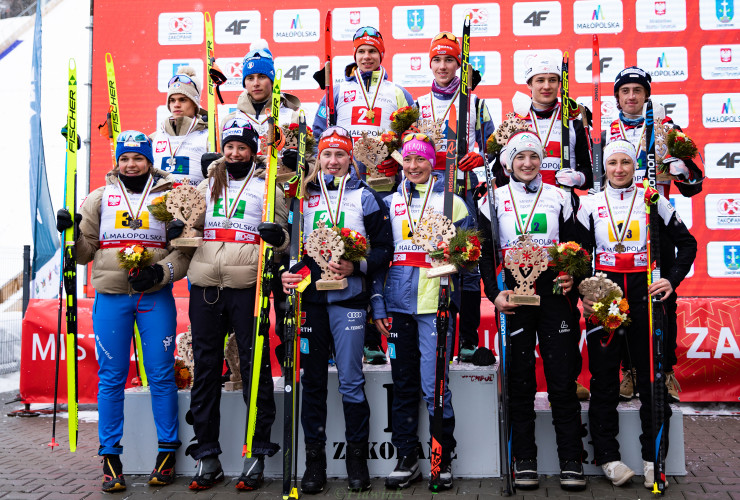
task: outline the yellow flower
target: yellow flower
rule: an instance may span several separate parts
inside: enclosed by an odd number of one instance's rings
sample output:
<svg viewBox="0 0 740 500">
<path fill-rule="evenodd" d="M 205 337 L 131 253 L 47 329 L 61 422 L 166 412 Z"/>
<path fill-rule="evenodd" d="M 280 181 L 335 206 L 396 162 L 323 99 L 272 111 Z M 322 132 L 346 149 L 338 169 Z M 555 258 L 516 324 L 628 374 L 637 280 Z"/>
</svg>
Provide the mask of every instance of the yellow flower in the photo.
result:
<svg viewBox="0 0 740 500">
<path fill-rule="evenodd" d="M 592 307 L 592 308 L 595 312 L 600 310 L 603 305 L 601 302 L 596 302 Z"/>
</svg>

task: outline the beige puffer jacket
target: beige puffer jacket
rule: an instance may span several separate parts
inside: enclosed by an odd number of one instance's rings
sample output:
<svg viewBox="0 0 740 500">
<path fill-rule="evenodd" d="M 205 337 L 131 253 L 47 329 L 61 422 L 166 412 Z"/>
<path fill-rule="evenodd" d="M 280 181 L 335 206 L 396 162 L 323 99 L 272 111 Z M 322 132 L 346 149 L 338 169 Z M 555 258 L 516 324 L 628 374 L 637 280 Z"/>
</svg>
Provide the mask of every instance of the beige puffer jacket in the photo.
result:
<svg viewBox="0 0 740 500">
<path fill-rule="evenodd" d="M 120 267 L 117 255 L 120 249 L 116 248 L 101 249 L 99 243 L 101 204 L 102 197 L 105 187 L 100 187 L 88 195 L 81 206 L 80 234 L 76 243 L 78 264 L 86 264 L 92 261 L 92 285 L 98 292 L 112 294 L 128 294 L 137 293 L 129 286 L 127 271 Z M 182 279 L 187 271 L 193 249 L 168 247 L 164 249 L 156 248 L 149 249 L 154 255 L 152 262 L 161 265 L 164 269 L 164 277 L 162 282 L 144 293 L 150 293 L 160 290 L 171 281 L 168 263 L 172 264 L 174 273 L 174 281 Z M 156 180 L 151 192 L 164 193 L 172 188 L 173 179 L 171 175 L 152 166 L 151 172 Z M 118 173 L 117 167 L 106 175 L 106 186 L 115 182 Z"/>
<path fill-rule="evenodd" d="M 260 245 L 233 242 L 211 241 L 204 241 L 203 245 L 198 247 L 192 259 L 188 273 L 188 277 L 192 284 L 203 287 L 215 286 L 225 288 L 243 289 L 252 287 L 256 285 Z M 281 247 L 275 248 L 276 260 L 279 256 L 289 245 L 289 235 L 287 229 L 287 218 L 288 212 L 284 199 L 282 188 L 278 187 L 275 193 L 275 222 L 281 225 L 286 236 L 285 241 Z M 210 173 L 219 165 L 224 162 L 225 158 L 220 158 L 212 163 L 209 167 L 209 177 L 199 184 L 198 189 L 208 201 L 210 197 L 209 186 Z M 194 228 L 202 232 L 205 220 L 205 213 L 194 223 Z M 266 170 L 263 165 L 258 164 L 257 178 L 265 179 Z"/>
</svg>

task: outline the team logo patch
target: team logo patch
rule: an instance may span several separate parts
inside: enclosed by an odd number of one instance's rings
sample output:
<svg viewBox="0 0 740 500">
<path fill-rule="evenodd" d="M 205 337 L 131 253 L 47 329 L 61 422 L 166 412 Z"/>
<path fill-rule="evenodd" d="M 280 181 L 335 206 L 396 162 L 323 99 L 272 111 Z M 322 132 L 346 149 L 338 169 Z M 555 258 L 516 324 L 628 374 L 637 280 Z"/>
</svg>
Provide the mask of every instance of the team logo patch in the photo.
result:
<svg viewBox="0 0 740 500">
<path fill-rule="evenodd" d="M 598 207 L 598 217 L 601 218 L 607 218 L 609 217 L 607 209 L 605 206 L 602 206 Z"/>
<path fill-rule="evenodd" d="M 166 150 L 167 142 L 168 141 L 158 141 L 155 148 L 155 152 L 157 153 L 161 153 L 165 151 Z"/>
<path fill-rule="evenodd" d="M 356 97 L 356 93 L 355 89 L 350 91 L 345 91 L 343 97 L 343 102 L 354 102 Z"/>
<path fill-rule="evenodd" d="M 422 106 L 421 113 L 423 118 L 430 118 L 432 115 L 430 106 Z"/>
<path fill-rule="evenodd" d="M 504 203 L 504 211 L 507 212 L 512 212 L 513 210 L 513 208 L 510 200 L 505 200 Z"/>
<path fill-rule="evenodd" d="M 320 199 L 320 195 L 313 195 L 309 197 L 309 207 L 312 208 L 317 207 L 319 204 Z"/>
<path fill-rule="evenodd" d="M 401 216 L 406 214 L 406 209 L 404 204 L 396 204 L 394 207 L 394 214 L 397 216 Z"/>
<path fill-rule="evenodd" d="M 117 195 L 112 195 L 108 197 L 108 206 L 119 206 L 121 201 L 121 196 Z"/>
</svg>

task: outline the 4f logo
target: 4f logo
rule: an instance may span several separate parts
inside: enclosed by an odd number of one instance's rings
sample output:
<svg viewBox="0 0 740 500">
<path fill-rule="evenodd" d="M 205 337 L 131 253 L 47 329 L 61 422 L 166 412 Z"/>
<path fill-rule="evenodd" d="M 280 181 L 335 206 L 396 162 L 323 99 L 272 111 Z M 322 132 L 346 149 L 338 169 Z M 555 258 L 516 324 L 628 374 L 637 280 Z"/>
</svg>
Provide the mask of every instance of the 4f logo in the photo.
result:
<svg viewBox="0 0 740 500">
<path fill-rule="evenodd" d="M 609 62 L 610 63 L 613 59 L 612 57 L 602 57 L 604 58 L 600 58 L 600 72 L 604 72 L 605 68 L 609 68 L 610 66 Z M 588 71 L 592 71 L 592 63 L 586 67 L 587 72 Z"/>
<path fill-rule="evenodd" d="M 525 18 L 524 23 L 530 23 L 533 27 L 537 27 L 541 26 L 541 23 L 547 19 L 547 15 L 551 12 L 550 11 L 546 11 L 533 11 L 530 15 Z"/>
<path fill-rule="evenodd" d="M 231 32 L 235 36 L 239 36 L 243 30 L 247 28 L 249 21 L 248 19 L 242 19 L 238 20 L 233 20 L 225 29 L 226 32 Z"/>
<path fill-rule="evenodd" d="M 736 164 L 740 163 L 740 153 L 736 152 L 728 152 L 717 161 L 717 166 L 718 166 L 730 169 L 734 169 Z"/>
<path fill-rule="evenodd" d="M 306 70 L 310 66 L 306 65 L 297 65 L 291 67 L 285 74 L 286 77 L 296 81 L 300 80 L 301 76 L 306 75 Z"/>
</svg>

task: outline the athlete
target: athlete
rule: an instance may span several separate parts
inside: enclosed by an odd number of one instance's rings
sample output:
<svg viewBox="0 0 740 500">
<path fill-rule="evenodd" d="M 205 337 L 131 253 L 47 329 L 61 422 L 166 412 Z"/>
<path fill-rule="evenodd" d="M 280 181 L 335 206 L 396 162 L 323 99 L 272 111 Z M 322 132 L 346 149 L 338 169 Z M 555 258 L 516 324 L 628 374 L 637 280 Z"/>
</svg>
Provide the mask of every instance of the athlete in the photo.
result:
<svg viewBox="0 0 740 500">
<path fill-rule="evenodd" d="M 653 406 L 650 376 L 650 337 L 647 297 L 661 297 L 662 304 L 675 299 L 676 289 L 688 273 L 696 255 L 697 243 L 669 202 L 663 197 L 658 197 L 656 214 L 660 219 L 661 260 L 668 250 L 677 256 L 668 266 L 662 266 L 662 277 L 647 287 L 647 259 L 645 191 L 635 182 L 636 150 L 629 141 L 615 140 L 604 148 L 605 173 L 608 181 L 603 191 L 583 198 L 577 220 L 586 248 L 595 252 L 595 270 L 606 274 L 607 278 L 619 285 L 629 304 L 630 324 L 624 328 L 625 334 L 609 333 L 599 326 L 587 332 L 591 394 L 589 418 L 596 464 L 601 465 L 607 477 L 616 487 L 625 484 L 635 473 L 621 459 L 617 437 L 619 430 L 618 404 L 619 400 L 619 370 L 623 345 L 627 343 L 636 372 L 637 388 L 639 392 L 642 432 L 640 438 L 645 488 L 653 488 L 655 450 L 652 417 Z M 671 411 L 666 385 L 654 384 L 654 390 L 663 389 L 663 433 L 667 452 Z M 594 303 L 588 296 L 583 299 L 584 314 L 592 315 Z M 664 319 L 670 321 L 669 313 L 666 309 Z"/>
<path fill-rule="evenodd" d="M 92 263 L 92 283 L 96 291 L 92 316 L 98 364 L 99 455 L 103 457 L 103 492 L 126 490 L 120 457 L 124 423 L 124 390 L 130 366 L 130 352 L 135 321 L 141 334 L 144 366 L 151 391 L 152 410 L 158 440 L 155 466 L 147 481 L 152 485 L 169 485 L 175 480 L 175 454 L 181 443 L 178 436 L 177 388 L 173 371 L 176 328 L 176 309 L 171 285 L 185 275 L 192 253 L 168 247 L 167 227 L 150 214 L 147 208 L 155 198 L 167 193 L 175 180 L 173 176 L 154 167 L 151 142 L 144 133 L 131 130 L 119 133 L 116 148 L 116 167 L 106 175 L 106 184 L 86 196 L 74 224 L 79 224 L 79 236 L 75 244 L 79 265 Z M 127 273 L 119 264 L 119 254 L 137 246 L 144 248 L 151 256 L 144 265 Z M 63 208 L 57 212 L 57 228 L 62 231 L 74 225 L 69 213 Z"/>
</svg>

